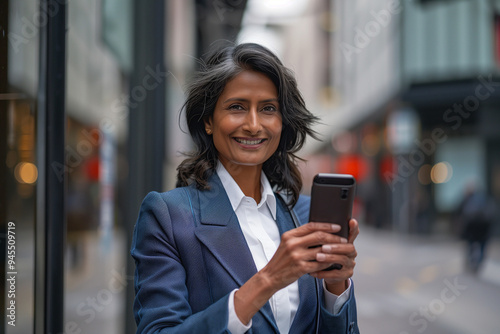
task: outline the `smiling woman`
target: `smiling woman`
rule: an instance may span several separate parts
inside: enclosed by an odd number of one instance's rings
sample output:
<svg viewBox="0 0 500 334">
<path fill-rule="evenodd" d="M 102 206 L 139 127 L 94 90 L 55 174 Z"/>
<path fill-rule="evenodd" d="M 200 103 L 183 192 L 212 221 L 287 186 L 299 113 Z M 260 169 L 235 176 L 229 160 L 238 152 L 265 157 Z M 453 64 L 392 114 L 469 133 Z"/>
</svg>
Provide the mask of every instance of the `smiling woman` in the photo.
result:
<svg viewBox="0 0 500 334">
<path fill-rule="evenodd" d="M 189 87 L 185 107 L 187 124 L 196 148 L 178 168 L 177 188 L 164 193 L 150 193 L 144 200 L 135 229 L 131 253 L 136 262 L 134 311 L 139 333 L 156 333 L 168 328 L 169 333 L 359 333 L 353 287 L 351 280 L 357 254 L 353 243 L 359 232 L 357 221 L 351 219 L 348 240 L 331 233 L 341 230 L 339 225 L 308 221 L 310 199 L 299 194 L 302 185 L 295 154 L 302 146 L 307 135 L 314 135 L 310 125 L 317 119 L 306 108 L 292 73 L 268 49 L 256 44 L 242 44 L 217 50 L 210 56 Z M 342 264 L 341 270 L 325 271 L 332 263 Z"/>
<path fill-rule="evenodd" d="M 237 114 L 236 109 L 244 110 L 251 103 L 261 103 L 260 115 L 278 114 L 281 118 L 281 129 L 273 129 L 281 132 L 278 146 L 270 157 L 264 163 L 262 167 L 271 184 L 279 190 L 289 193 L 292 206 L 296 203 L 302 184 L 301 178 L 295 162 L 297 158 L 295 154 L 303 145 L 307 136 L 316 137 L 311 126 L 317 119 L 306 107 L 293 74 L 271 51 L 257 44 L 247 43 L 236 46 L 231 46 L 214 50 L 209 56 L 203 67 L 195 76 L 188 87 L 188 97 L 184 105 L 189 131 L 197 149 L 178 167 L 178 177 L 177 186 L 184 186 L 194 182 L 201 189 L 208 187 L 207 180 L 214 171 L 219 158 L 214 140 L 206 131 L 206 124 L 213 118 L 215 111 L 230 108 Z M 256 99 L 257 88 L 262 97 Z M 278 112 L 271 112 L 273 108 Z"/>
<path fill-rule="evenodd" d="M 219 160 L 238 183 L 238 179 L 243 178 L 247 179 L 252 178 L 256 181 L 260 178 L 261 166 L 271 157 L 278 148 L 282 127 L 282 119 L 279 109 L 277 90 L 273 82 L 263 74 L 254 71 L 246 70 L 237 75 L 227 83 L 216 105 L 213 115 L 204 121 L 207 134 L 212 134 L 215 147 L 218 153 Z M 257 189 L 241 189 L 245 194 L 252 197 L 256 196 L 260 202 L 260 182 L 251 182 L 256 185 Z"/>
</svg>

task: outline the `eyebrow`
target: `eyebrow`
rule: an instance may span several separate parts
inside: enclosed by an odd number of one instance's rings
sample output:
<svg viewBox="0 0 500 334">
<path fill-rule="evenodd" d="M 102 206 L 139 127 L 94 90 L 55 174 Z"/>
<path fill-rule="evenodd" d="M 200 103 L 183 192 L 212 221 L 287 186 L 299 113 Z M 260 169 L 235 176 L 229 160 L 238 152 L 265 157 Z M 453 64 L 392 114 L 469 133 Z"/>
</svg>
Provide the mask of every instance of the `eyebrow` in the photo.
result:
<svg viewBox="0 0 500 334">
<path fill-rule="evenodd" d="M 224 101 L 224 103 L 232 102 L 234 101 L 249 102 L 249 100 L 248 99 L 235 97 L 236 98 L 230 98 Z M 279 102 L 277 98 L 270 98 L 272 99 L 268 99 L 259 101 L 259 103 L 277 102 Z"/>
</svg>

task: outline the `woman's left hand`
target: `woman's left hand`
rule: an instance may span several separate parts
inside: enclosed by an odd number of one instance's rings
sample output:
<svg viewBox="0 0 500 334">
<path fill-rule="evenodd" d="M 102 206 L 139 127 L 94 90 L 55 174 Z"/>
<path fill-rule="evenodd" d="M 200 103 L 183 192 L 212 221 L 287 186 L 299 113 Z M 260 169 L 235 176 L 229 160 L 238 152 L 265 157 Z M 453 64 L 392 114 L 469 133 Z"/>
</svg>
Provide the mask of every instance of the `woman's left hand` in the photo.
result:
<svg viewBox="0 0 500 334">
<path fill-rule="evenodd" d="M 355 260 L 357 253 L 353 243 L 359 233 L 359 227 L 358 222 L 354 219 L 349 220 L 349 237 L 347 243 L 329 244 L 322 245 L 322 251 L 316 255 L 316 261 L 321 262 L 335 264 L 340 264 L 343 268 L 326 271 L 319 271 L 311 274 L 311 276 L 321 279 L 324 279 L 327 289 L 331 292 L 338 295 L 345 291 L 348 285 L 347 280 L 352 276 L 355 265 Z"/>
</svg>

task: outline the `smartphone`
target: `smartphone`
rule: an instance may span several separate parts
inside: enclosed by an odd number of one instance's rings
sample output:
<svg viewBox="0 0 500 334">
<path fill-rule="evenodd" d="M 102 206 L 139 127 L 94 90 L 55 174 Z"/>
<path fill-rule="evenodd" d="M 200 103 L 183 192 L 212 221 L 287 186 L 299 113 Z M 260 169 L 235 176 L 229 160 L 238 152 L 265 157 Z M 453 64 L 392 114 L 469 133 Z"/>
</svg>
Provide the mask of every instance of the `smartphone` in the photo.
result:
<svg viewBox="0 0 500 334">
<path fill-rule="evenodd" d="M 352 216 L 352 210 L 355 193 L 356 184 L 355 179 L 352 175 L 346 174 L 333 174 L 321 173 L 314 176 L 311 193 L 311 203 L 310 208 L 309 221 L 320 222 L 325 222 L 337 224 L 341 226 L 341 230 L 335 234 L 348 239 L 349 233 L 349 222 Z M 323 270 L 328 271 L 342 268 L 342 265 L 336 263 Z"/>
<path fill-rule="evenodd" d="M 337 224 L 341 226 L 341 230 L 335 234 L 348 239 L 349 233 L 349 228 L 348 224 L 352 216 L 352 211 L 356 185 L 355 179 L 352 175 L 346 174 L 333 174 L 321 173 L 314 176 L 311 193 L 311 203 L 310 208 L 309 221 L 320 222 L 325 222 Z"/>
</svg>

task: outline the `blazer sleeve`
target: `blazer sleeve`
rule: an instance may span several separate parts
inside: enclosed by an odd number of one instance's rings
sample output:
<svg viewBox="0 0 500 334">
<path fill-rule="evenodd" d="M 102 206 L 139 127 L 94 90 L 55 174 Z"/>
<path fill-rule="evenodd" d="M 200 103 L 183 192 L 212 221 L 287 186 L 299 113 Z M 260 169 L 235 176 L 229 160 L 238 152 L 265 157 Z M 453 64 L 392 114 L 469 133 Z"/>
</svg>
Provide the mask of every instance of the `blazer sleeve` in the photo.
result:
<svg viewBox="0 0 500 334">
<path fill-rule="evenodd" d="M 228 333 L 227 327 L 228 317 L 228 295 L 212 304 L 203 311 L 193 314 L 188 299 L 188 290 L 186 284 L 186 272 L 175 244 L 175 239 L 169 207 L 161 194 L 154 192 L 148 194 L 142 203 L 138 219 L 135 226 L 131 250 L 131 254 L 135 261 L 136 266 L 135 275 L 135 287 L 134 314 L 137 325 L 137 333 Z"/>
<path fill-rule="evenodd" d="M 331 313 L 324 307 L 324 303 L 320 301 L 320 318 L 319 333 L 338 333 L 359 334 L 359 330 L 358 326 L 357 317 L 356 302 L 354 296 L 354 283 L 351 288 L 350 296 L 341 309 L 339 313 L 335 315 Z M 321 296 L 321 300 L 323 300 L 323 296 Z"/>
</svg>

